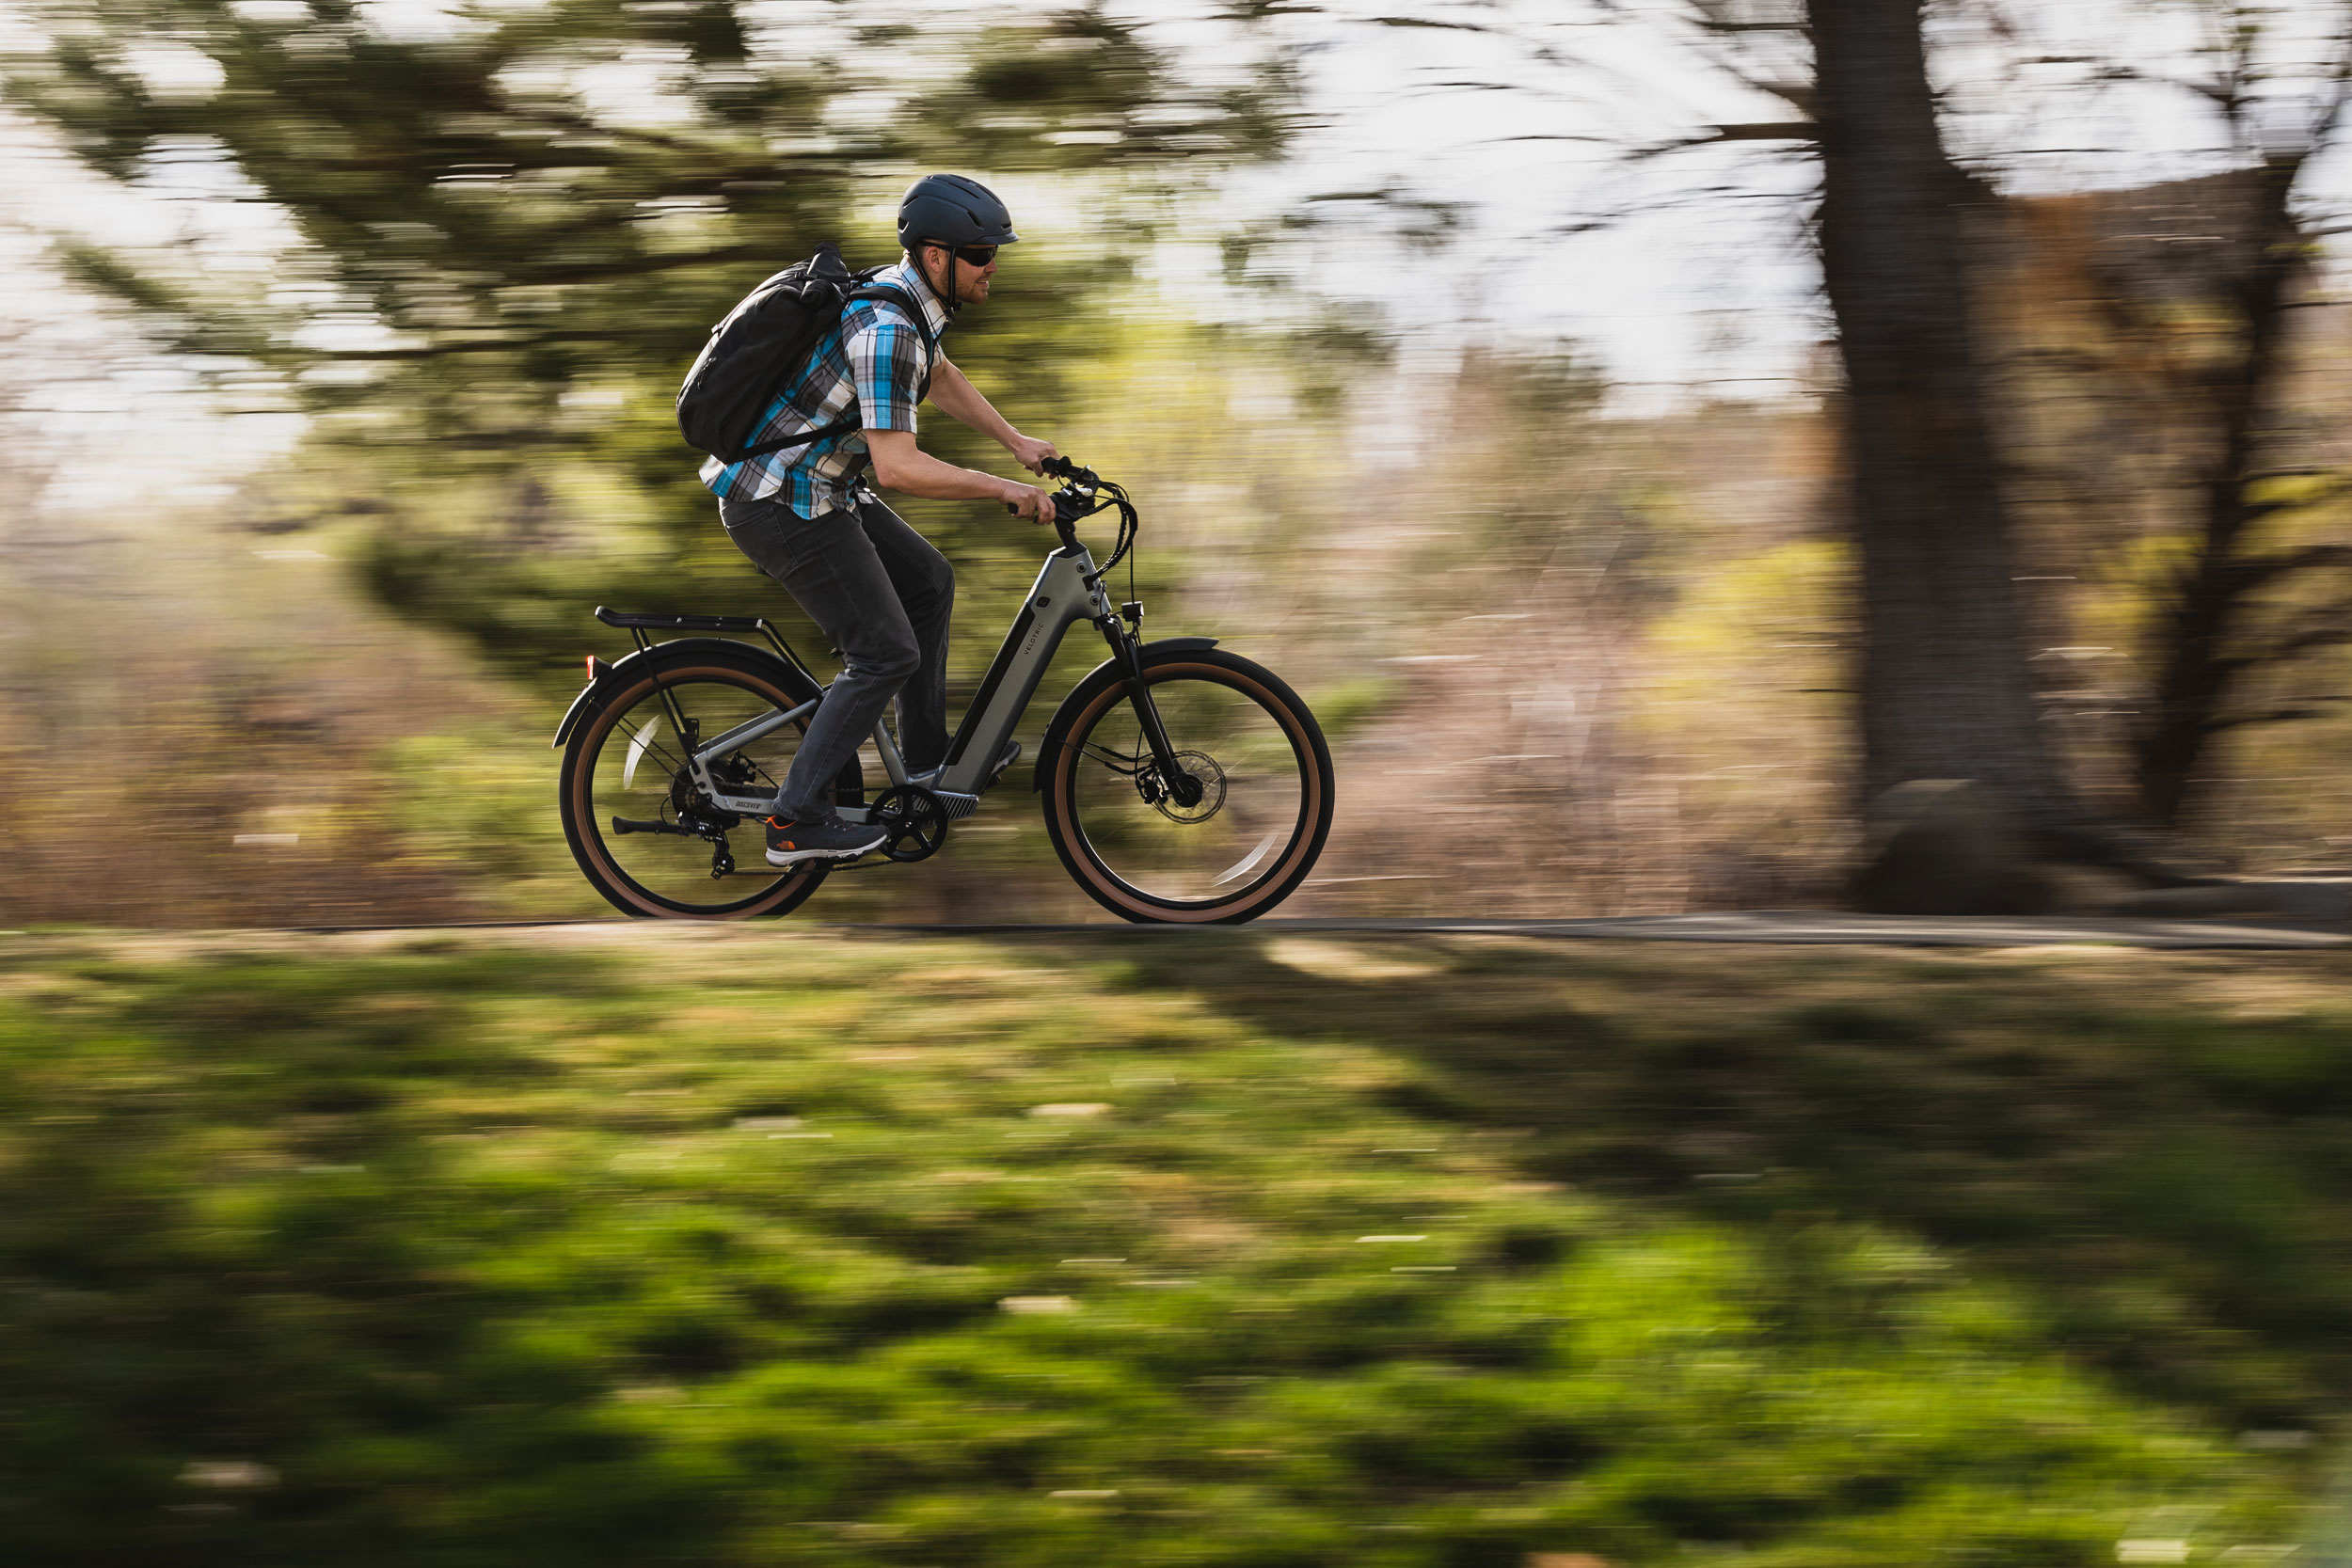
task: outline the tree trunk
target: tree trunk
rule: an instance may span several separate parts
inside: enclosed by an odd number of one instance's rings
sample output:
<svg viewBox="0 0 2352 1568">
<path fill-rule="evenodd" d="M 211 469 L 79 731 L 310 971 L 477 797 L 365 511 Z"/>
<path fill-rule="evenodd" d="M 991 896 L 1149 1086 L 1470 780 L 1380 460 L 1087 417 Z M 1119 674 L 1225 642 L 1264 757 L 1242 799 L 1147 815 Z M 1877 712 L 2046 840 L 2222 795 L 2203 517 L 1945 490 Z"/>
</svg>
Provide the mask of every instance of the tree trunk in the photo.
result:
<svg viewBox="0 0 2352 1568">
<path fill-rule="evenodd" d="M 1865 621 L 1860 712 L 1865 799 L 1914 779 L 1973 779 L 1989 787 L 2019 824 L 2047 840 L 2079 829 L 2080 813 L 2042 737 L 2015 588 L 2011 531 L 1999 490 L 1964 273 L 1963 209 L 1976 198 L 1943 149 L 1926 71 L 1918 0 L 1809 0 L 1824 182 L 1820 243 L 1845 368 L 1854 526 L 1861 556 Z"/>
<path fill-rule="evenodd" d="M 2292 212 L 2292 191 L 2305 158 L 2298 154 L 2275 158 L 2265 164 L 2244 238 L 2246 263 L 2231 282 L 2231 301 L 2242 337 L 2240 355 L 2217 366 L 2209 386 L 2218 438 L 2214 462 L 2203 480 L 2202 529 L 2197 554 L 2178 581 L 2178 597 L 2164 616 L 2159 669 L 2150 711 L 2134 738 L 2136 781 L 2142 809 L 2153 822 L 2169 828 L 2178 821 L 2236 675 L 2251 662 L 2234 661 L 2228 649 L 2233 633 L 2240 629 L 2249 595 L 2274 578 L 2241 558 L 2240 547 L 2256 513 L 2247 494 L 2261 453 L 2262 421 L 2280 371 L 2291 285 L 2305 264 L 2306 240 Z"/>
</svg>

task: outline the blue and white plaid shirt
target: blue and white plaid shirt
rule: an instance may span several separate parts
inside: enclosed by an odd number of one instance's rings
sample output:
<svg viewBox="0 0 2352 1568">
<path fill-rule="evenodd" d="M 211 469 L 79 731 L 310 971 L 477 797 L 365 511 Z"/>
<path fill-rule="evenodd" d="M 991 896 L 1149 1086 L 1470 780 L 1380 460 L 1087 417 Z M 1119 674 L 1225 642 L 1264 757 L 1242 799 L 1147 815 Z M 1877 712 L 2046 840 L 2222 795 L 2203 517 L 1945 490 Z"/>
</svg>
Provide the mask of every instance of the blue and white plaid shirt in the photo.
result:
<svg viewBox="0 0 2352 1568">
<path fill-rule="evenodd" d="M 839 324 L 821 338 L 806 364 L 765 412 L 750 446 L 834 423 L 855 408 L 864 430 L 916 431 L 915 404 L 933 363 L 921 333 L 906 311 L 890 300 L 853 300 L 844 309 Z M 871 459 L 861 430 L 729 465 L 713 456 L 700 469 L 700 479 L 715 495 L 739 499 L 783 499 L 803 518 L 849 507 L 850 491 Z M 948 326 L 947 314 L 911 260 L 877 273 L 871 283 L 894 287 L 917 303 L 935 341 Z"/>
</svg>

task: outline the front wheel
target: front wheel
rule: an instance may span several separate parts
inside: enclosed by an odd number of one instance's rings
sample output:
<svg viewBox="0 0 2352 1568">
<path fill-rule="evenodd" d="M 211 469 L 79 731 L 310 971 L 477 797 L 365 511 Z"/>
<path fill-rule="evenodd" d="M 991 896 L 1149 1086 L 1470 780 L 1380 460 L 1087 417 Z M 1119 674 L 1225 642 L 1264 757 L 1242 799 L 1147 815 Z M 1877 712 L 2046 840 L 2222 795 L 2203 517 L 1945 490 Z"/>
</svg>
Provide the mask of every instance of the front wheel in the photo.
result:
<svg viewBox="0 0 2352 1568">
<path fill-rule="evenodd" d="M 1327 743 L 1311 711 L 1284 682 L 1250 660 L 1212 649 L 1145 654 L 1144 678 L 1184 782 L 1165 778 L 1145 738 L 1122 671 L 1106 665 L 1073 693 L 1054 727 L 1060 739 L 1039 763 L 1047 832 L 1066 868 L 1091 898 L 1128 921 L 1141 923 L 1237 923 L 1254 918 L 1282 902 L 1310 874 L 1328 835 L 1334 810 L 1333 769 Z"/>
</svg>

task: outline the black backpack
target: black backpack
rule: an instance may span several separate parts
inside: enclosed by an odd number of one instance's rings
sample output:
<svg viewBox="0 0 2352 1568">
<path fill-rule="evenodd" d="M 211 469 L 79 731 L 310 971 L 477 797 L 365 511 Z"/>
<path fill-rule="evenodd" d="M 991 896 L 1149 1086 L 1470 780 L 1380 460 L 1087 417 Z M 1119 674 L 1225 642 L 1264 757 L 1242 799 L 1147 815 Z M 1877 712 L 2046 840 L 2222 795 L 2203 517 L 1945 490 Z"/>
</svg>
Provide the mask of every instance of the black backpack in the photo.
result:
<svg viewBox="0 0 2352 1568">
<path fill-rule="evenodd" d="M 837 323 L 844 305 L 856 298 L 891 299 L 906 309 L 930 351 L 937 346 L 921 308 L 899 289 L 869 281 L 881 268 L 850 273 L 834 245 L 826 242 L 814 256 L 767 278 L 719 323 L 687 375 L 676 401 L 676 418 L 687 443 L 731 464 L 859 429 L 859 415 L 773 441 L 747 445 L 787 379 L 799 371 L 822 336 Z"/>
</svg>

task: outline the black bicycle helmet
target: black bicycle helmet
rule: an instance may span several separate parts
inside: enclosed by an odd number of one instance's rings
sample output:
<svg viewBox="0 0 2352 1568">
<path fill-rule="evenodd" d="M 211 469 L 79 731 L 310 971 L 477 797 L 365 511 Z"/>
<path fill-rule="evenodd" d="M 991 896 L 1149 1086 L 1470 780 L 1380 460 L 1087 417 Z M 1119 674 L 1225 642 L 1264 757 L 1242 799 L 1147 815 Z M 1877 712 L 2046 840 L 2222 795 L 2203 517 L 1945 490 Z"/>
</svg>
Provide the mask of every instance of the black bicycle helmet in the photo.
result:
<svg viewBox="0 0 2352 1568">
<path fill-rule="evenodd" d="M 898 212 L 898 236 L 903 248 L 911 253 L 927 240 L 953 245 L 1001 245 L 1017 242 L 1007 207 L 992 191 L 977 182 L 956 174 L 937 173 L 921 177 L 907 189 Z"/>
</svg>

